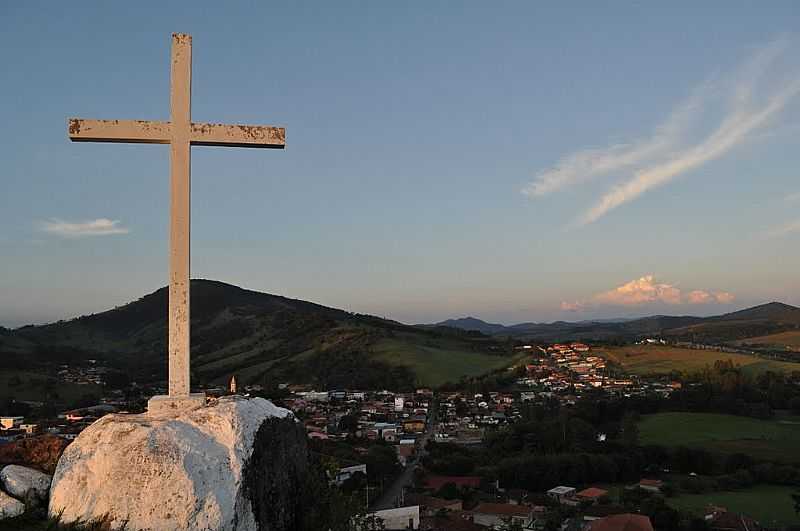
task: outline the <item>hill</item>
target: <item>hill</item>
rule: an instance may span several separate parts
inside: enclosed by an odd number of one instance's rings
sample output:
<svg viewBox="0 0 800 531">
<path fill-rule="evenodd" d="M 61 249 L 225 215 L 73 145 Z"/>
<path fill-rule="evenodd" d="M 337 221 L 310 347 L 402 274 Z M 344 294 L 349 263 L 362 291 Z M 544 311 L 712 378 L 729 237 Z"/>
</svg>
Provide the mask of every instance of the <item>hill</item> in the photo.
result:
<svg viewBox="0 0 800 531">
<path fill-rule="evenodd" d="M 570 322 L 558 321 L 550 323 L 524 323 L 508 326 L 490 324 L 475 318 L 456 319 L 441 322 L 437 326 L 448 326 L 465 330 L 479 330 L 484 333 L 497 336 L 509 336 L 527 340 L 548 342 L 574 340 L 594 340 L 599 341 L 616 340 L 627 341 L 647 336 L 662 336 L 674 340 L 721 343 L 739 340 L 746 338 L 764 336 L 800 329 L 800 308 L 777 302 L 773 302 L 722 315 L 709 317 L 658 315 L 629 320 L 609 320 Z"/>
<path fill-rule="evenodd" d="M 435 385 L 490 371 L 511 363 L 514 357 L 495 340 L 449 328 L 426 330 L 371 316 L 355 314 L 309 302 L 252 291 L 212 280 L 192 280 L 191 305 L 192 335 L 192 369 L 194 381 L 223 383 L 234 374 L 241 383 L 263 383 L 267 380 L 306 382 L 328 387 L 410 388 L 417 384 Z M 58 363 L 81 363 L 92 357 L 146 381 L 164 380 L 166 375 L 168 288 L 162 288 L 129 304 L 104 312 L 41 326 L 27 326 L 0 334 L 0 361 L 3 367 L 19 370 L 47 369 Z"/>
<path fill-rule="evenodd" d="M 489 323 L 473 317 L 463 317 L 465 318 L 451 319 L 437 323 L 432 326 L 439 327 L 446 327 L 455 328 L 467 331 L 475 331 L 490 335 L 504 332 L 506 329 L 505 325 Z"/>
</svg>

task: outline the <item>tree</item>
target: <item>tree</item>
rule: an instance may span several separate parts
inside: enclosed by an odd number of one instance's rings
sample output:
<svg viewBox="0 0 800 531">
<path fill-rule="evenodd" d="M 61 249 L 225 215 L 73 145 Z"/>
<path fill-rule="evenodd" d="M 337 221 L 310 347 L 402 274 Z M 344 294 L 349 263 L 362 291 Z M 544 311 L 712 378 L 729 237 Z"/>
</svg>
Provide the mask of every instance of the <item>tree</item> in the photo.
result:
<svg viewBox="0 0 800 531">
<path fill-rule="evenodd" d="M 450 500 L 457 499 L 461 498 L 461 493 L 458 488 L 456 484 L 452 482 L 448 482 L 443 485 L 436 493 L 437 497 Z"/>
<path fill-rule="evenodd" d="M 800 515 L 800 492 L 795 493 L 791 494 L 792 499 L 794 503 L 794 509 L 797 515 Z"/>
<path fill-rule="evenodd" d="M 339 428 L 340 430 L 351 434 L 356 432 L 358 428 L 358 419 L 355 415 L 349 414 L 341 417 L 339 421 Z"/>
<path fill-rule="evenodd" d="M 637 445 L 639 437 L 638 420 L 638 414 L 634 412 L 625 412 L 621 425 L 621 441 L 627 446 L 632 447 Z"/>
</svg>

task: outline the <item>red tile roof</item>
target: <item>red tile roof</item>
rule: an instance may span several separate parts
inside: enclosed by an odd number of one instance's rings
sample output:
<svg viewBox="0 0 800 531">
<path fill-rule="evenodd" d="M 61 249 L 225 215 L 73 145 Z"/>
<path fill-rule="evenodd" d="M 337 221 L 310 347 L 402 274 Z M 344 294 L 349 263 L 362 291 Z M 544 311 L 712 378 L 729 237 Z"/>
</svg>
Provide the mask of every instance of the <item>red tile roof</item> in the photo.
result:
<svg viewBox="0 0 800 531">
<path fill-rule="evenodd" d="M 597 498 L 602 497 L 608 494 L 606 490 L 594 487 L 590 487 L 581 491 L 576 494 L 578 497 L 589 498 Z"/>
<path fill-rule="evenodd" d="M 469 487 L 476 488 L 480 487 L 481 478 L 476 476 L 439 476 L 433 475 L 426 478 L 425 483 L 426 487 L 437 490 L 448 483 L 453 483 L 457 486 L 462 487 Z"/>
<path fill-rule="evenodd" d="M 648 517 L 643 515 L 629 514 L 619 514 L 610 516 L 593 521 L 589 526 L 590 531 L 654 531 L 653 527 Z"/>
</svg>

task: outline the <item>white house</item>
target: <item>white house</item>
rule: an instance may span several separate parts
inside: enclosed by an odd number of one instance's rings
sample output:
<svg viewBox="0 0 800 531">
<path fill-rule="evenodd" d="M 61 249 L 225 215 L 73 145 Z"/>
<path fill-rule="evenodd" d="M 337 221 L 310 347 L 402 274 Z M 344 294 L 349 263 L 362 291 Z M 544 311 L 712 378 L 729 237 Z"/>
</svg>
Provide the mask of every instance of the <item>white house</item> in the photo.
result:
<svg viewBox="0 0 800 531">
<path fill-rule="evenodd" d="M 573 498 L 576 492 L 576 488 L 565 486 L 557 486 L 547 491 L 547 496 L 561 503 L 562 503 Z"/>
<path fill-rule="evenodd" d="M 420 505 L 411 506 L 377 511 L 373 513 L 375 517 L 380 518 L 383 522 L 386 530 L 415 530 L 419 529 L 420 521 Z"/>
</svg>

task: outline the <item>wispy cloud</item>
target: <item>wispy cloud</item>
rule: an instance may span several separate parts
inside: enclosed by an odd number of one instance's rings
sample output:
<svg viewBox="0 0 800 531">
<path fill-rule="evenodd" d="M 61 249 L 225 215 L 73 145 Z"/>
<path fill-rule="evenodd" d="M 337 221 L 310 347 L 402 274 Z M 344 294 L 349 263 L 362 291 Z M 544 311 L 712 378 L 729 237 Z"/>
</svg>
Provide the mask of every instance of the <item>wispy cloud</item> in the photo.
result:
<svg viewBox="0 0 800 531">
<path fill-rule="evenodd" d="M 728 304 L 734 301 L 734 294 L 724 291 L 692 290 L 685 294 L 676 285 L 658 281 L 654 275 L 650 274 L 627 282 L 610 290 L 598 293 L 585 301 L 561 302 L 562 311 L 576 312 L 599 306 L 637 306 L 646 304 L 659 303 L 671 305 L 690 304 Z"/>
<path fill-rule="evenodd" d="M 128 228 L 120 226 L 120 220 L 112 220 L 105 218 L 101 218 L 80 222 L 70 222 L 55 218 L 39 223 L 39 229 L 44 232 L 68 238 L 73 238 L 122 234 L 126 234 L 130 232 Z"/>
<path fill-rule="evenodd" d="M 791 77 L 766 96 L 757 97 L 757 93 L 768 71 L 775 70 L 775 62 L 789 50 L 789 40 L 781 37 L 754 53 L 734 74 L 716 82 L 706 81 L 696 88 L 686 100 L 675 108 L 667 118 L 648 138 L 623 146 L 617 145 L 604 149 L 583 150 L 563 157 L 556 167 L 540 172 L 523 192 L 532 197 L 541 196 L 558 190 L 566 186 L 601 175 L 630 171 L 632 177 L 616 185 L 604 194 L 576 221 L 577 226 L 594 222 L 612 210 L 639 197 L 643 194 L 728 153 L 770 124 L 794 97 L 800 94 L 800 74 Z M 698 139 L 692 139 L 698 117 L 707 114 L 709 107 L 721 100 L 728 102 L 716 127 Z"/>
<path fill-rule="evenodd" d="M 784 201 L 789 202 L 793 202 L 800 201 L 800 192 L 795 192 L 784 196 Z"/>
<path fill-rule="evenodd" d="M 531 197 L 543 196 L 567 186 L 599 176 L 631 168 L 665 154 L 676 146 L 680 142 L 684 130 L 688 127 L 709 91 L 710 84 L 703 84 L 695 90 L 688 99 L 676 107 L 664 123 L 657 127 L 650 137 L 630 144 L 619 144 L 607 148 L 582 150 L 565 156 L 553 167 L 539 173 L 535 178 L 522 192 Z"/>
</svg>

